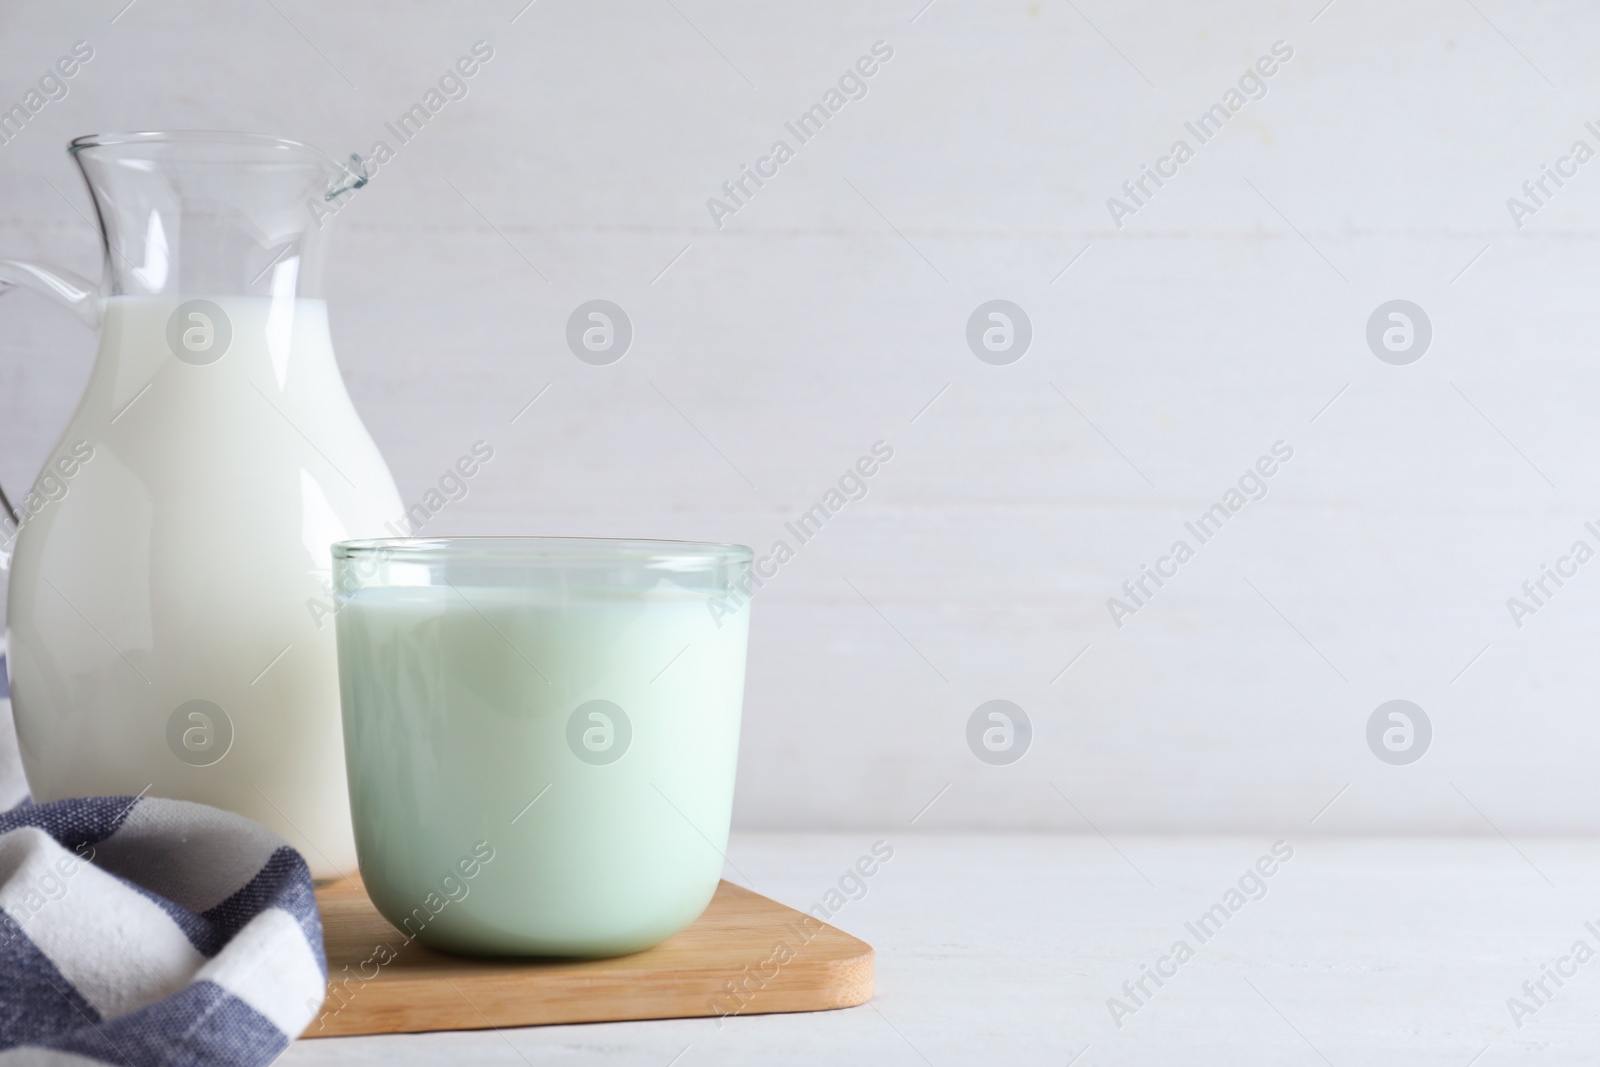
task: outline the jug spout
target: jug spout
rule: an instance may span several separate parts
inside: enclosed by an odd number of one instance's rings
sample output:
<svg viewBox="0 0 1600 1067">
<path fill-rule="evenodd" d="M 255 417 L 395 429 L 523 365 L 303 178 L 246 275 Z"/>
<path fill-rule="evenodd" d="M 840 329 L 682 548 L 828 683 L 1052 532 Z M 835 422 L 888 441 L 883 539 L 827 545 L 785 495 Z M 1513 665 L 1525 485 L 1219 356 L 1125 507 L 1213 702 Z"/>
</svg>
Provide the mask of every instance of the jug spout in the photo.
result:
<svg viewBox="0 0 1600 1067">
<path fill-rule="evenodd" d="M 363 158 L 357 153 L 351 153 L 345 165 L 337 165 L 339 170 L 330 177 L 329 186 L 320 204 L 313 200 L 308 203 L 308 209 L 320 229 L 324 219 L 336 214 L 348 201 L 352 194 L 366 185 L 370 179 Z"/>
<path fill-rule="evenodd" d="M 296 297 L 319 297 L 326 220 L 319 208 L 342 200 L 366 182 L 365 176 L 305 144 L 264 135 L 199 131 L 91 135 L 74 140 L 69 148 L 88 185 L 98 213 L 105 258 L 104 296 L 209 295 Z"/>
</svg>

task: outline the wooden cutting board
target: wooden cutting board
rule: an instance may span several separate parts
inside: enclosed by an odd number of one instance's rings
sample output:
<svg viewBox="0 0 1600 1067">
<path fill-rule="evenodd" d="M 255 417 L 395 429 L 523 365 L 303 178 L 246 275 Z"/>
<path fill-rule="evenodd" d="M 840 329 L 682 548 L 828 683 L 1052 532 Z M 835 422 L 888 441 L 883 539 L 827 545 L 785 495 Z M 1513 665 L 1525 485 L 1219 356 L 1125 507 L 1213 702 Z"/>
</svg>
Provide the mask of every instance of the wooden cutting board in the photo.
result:
<svg viewBox="0 0 1600 1067">
<path fill-rule="evenodd" d="M 659 946 L 633 955 L 605 960 L 490 960 L 446 955 L 410 940 L 375 911 L 357 876 L 318 889 L 330 975 L 329 996 L 303 1037 L 321 1037 L 607 1021 L 826 1010 L 858 1005 L 872 998 L 875 958 L 871 946 L 810 916 L 728 882 L 721 882 L 710 905 L 695 923 Z"/>
</svg>

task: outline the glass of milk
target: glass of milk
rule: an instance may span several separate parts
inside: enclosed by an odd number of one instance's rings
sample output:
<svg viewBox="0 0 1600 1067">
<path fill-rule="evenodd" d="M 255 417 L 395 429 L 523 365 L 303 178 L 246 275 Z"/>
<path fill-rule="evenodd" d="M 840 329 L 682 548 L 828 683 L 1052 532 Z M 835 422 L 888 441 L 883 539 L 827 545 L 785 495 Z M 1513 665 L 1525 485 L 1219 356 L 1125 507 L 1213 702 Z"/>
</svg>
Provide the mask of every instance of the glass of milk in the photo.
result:
<svg viewBox="0 0 1600 1067">
<path fill-rule="evenodd" d="M 503 537 L 351 540 L 334 545 L 338 658 L 349 790 L 361 873 L 376 908 L 405 934 L 441 950 L 479 955 L 612 956 L 648 948 L 690 924 L 710 901 L 723 868 L 734 786 L 746 658 L 752 553 L 743 546 L 666 541 Z"/>
</svg>

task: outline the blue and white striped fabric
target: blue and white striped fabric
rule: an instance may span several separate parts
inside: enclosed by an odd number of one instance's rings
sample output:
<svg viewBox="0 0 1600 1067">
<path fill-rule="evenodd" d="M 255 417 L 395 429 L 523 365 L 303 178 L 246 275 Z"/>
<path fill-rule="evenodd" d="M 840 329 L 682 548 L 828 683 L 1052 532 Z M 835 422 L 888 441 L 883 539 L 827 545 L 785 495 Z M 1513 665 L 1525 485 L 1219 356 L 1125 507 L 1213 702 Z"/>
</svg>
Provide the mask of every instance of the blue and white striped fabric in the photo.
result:
<svg viewBox="0 0 1600 1067">
<path fill-rule="evenodd" d="M 327 980 L 320 921 L 308 868 L 301 856 L 263 826 L 202 804 L 150 798 L 98 797 L 19 806 L 0 816 L 0 1050 L 0 1065 L 265 1065 L 274 1060 L 320 1011 Z"/>
</svg>

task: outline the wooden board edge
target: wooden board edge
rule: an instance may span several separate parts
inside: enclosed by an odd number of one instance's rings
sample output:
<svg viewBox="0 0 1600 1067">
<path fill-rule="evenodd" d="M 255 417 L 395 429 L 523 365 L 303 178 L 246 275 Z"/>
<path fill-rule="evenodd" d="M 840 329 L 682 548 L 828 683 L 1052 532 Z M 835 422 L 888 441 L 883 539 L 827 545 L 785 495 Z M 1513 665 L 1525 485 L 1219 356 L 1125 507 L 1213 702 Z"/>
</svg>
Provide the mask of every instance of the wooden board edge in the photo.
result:
<svg viewBox="0 0 1600 1067">
<path fill-rule="evenodd" d="M 681 995 L 658 990 L 641 1001 L 671 997 L 671 1006 L 634 1002 L 623 1012 L 597 1001 L 589 1011 L 568 1001 L 560 1012 L 512 1011 L 471 999 L 468 992 L 479 992 L 474 981 L 456 982 L 462 1005 L 418 1025 L 407 986 L 432 990 L 425 982 L 397 982 L 378 989 L 360 1013 L 342 1019 L 343 1010 L 319 1016 L 300 1037 L 305 1038 L 368 1036 L 383 1034 L 442 1032 L 684 1018 L 719 1018 L 772 1014 L 793 1014 L 840 1010 L 868 1003 L 875 993 L 875 954 L 869 945 L 863 956 L 826 961 L 810 966 L 809 975 L 828 970 L 836 996 L 823 998 L 819 989 L 786 986 L 763 989 L 735 1011 L 716 1007 L 709 992 L 696 1004 L 684 1005 Z M 698 983 L 708 978 L 704 973 L 687 975 Z"/>
<path fill-rule="evenodd" d="M 677 1018 L 701 1018 L 839 1010 L 867 1003 L 875 993 L 875 951 L 870 944 L 826 922 L 739 885 L 725 882 L 727 886 L 818 924 L 834 953 L 830 958 L 807 961 L 801 967 L 785 966 L 772 981 L 784 980 L 762 988 L 731 1011 L 726 997 L 719 1010 L 713 996 L 736 974 L 714 975 L 696 969 L 667 969 L 630 975 L 644 986 L 625 1012 L 616 1008 L 617 1000 L 602 998 L 587 1011 L 566 1000 L 561 1010 L 527 1011 L 524 1001 L 513 1011 L 491 1004 L 488 1014 L 466 994 L 468 990 L 485 996 L 503 981 L 497 974 L 459 975 L 449 980 L 464 1003 L 453 1012 L 443 1011 L 417 1026 L 409 1023 L 417 993 L 437 994 L 437 979 L 391 978 L 371 985 L 366 1004 L 355 1014 L 345 1016 L 346 1005 L 331 1011 L 332 992 L 301 1038 L 359 1036 Z M 700 987 L 689 996 L 703 997 L 702 1005 L 692 1008 L 684 1003 L 683 986 Z"/>
</svg>

